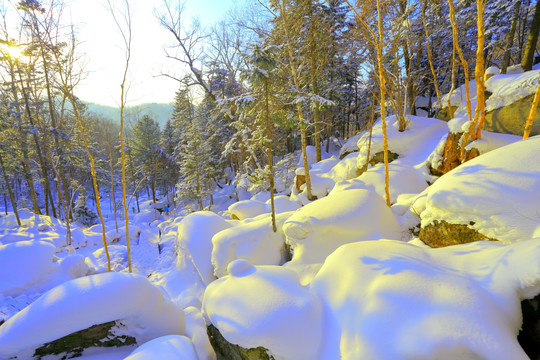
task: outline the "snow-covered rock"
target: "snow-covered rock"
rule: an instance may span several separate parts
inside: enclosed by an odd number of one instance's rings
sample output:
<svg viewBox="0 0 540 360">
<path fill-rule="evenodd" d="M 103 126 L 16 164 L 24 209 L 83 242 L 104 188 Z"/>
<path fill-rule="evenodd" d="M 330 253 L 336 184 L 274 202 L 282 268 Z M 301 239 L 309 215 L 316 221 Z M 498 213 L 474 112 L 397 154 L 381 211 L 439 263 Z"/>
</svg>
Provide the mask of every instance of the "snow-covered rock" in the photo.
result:
<svg viewBox="0 0 540 360">
<path fill-rule="evenodd" d="M 38 241 L 19 241 L 5 245 L 0 245 L 0 295 L 14 295 L 24 291 L 25 287 L 28 287 L 38 282 L 46 280 L 50 277 L 50 273 L 55 270 L 53 263 L 55 249 L 54 245 L 48 242 Z"/>
<path fill-rule="evenodd" d="M 211 323 L 216 326 L 227 341 L 248 348 L 265 347 L 276 359 L 315 360 L 322 340 L 323 324 L 322 304 L 319 298 L 300 285 L 298 277 L 294 271 L 279 266 L 263 266 L 255 267 L 244 260 L 236 260 L 229 265 L 228 271 L 230 275 L 222 278 L 209 285 L 205 293 L 203 304 L 203 311 Z"/>
<path fill-rule="evenodd" d="M 337 191 L 324 198 L 308 204 L 296 212 L 284 223 L 283 228 L 288 243 L 293 249 L 293 263 L 311 264 L 324 262 L 325 258 L 342 244 L 359 241 L 386 238 L 401 239 L 400 227 L 394 216 L 381 197 L 372 191 L 360 189 Z"/>
<path fill-rule="evenodd" d="M 179 335 L 169 335 L 157 338 L 147 342 L 140 346 L 127 357 L 123 360 L 176 360 L 180 359 L 185 360 L 200 360 L 190 339 L 185 336 Z"/>
<path fill-rule="evenodd" d="M 271 214 L 263 215 L 255 220 L 243 223 L 216 233 L 212 239 L 213 246 L 212 255 L 212 263 L 214 266 L 214 276 L 221 277 L 227 274 L 227 267 L 233 260 L 240 259 L 244 259 L 255 265 L 280 265 L 285 262 L 284 253 L 285 237 L 282 228 L 283 223 L 291 216 L 293 212 L 284 212 L 276 215 L 276 224 L 277 232 L 273 231 Z"/>
<path fill-rule="evenodd" d="M 502 147 L 480 156 L 462 165 L 438 179 L 428 190 L 425 205 L 425 209 L 421 209 L 422 229 L 437 221 L 445 221 L 451 224 L 463 224 L 489 238 L 493 238 L 505 243 L 511 243 L 540 236 L 540 223 L 538 219 L 540 212 L 540 167 L 537 156 L 540 152 L 540 137 L 534 137 Z"/>
<path fill-rule="evenodd" d="M 243 200 L 235 203 L 229 206 L 228 212 L 233 219 L 242 220 L 255 217 L 266 212 L 265 202 L 254 200 Z"/>
<path fill-rule="evenodd" d="M 433 249 L 395 241 L 380 240 L 345 245 L 329 256 L 310 286 L 310 290 L 321 297 L 330 314 L 326 318 L 323 350 L 317 359 L 491 359 L 527 359 L 516 338 L 521 325 L 521 313 L 520 300 L 525 297 L 532 297 L 540 291 L 540 268 L 536 259 L 540 256 L 540 242 L 533 240 L 507 247 L 490 241 L 437 249 Z"/>
<path fill-rule="evenodd" d="M 160 336 L 175 334 L 180 335 L 184 334 L 184 312 L 164 297 L 161 291 L 142 276 L 124 273 L 105 273 L 80 278 L 66 282 L 49 291 L 4 323 L 0 328 L 0 357 L 7 358 L 67 335 L 87 328 L 93 325 L 121 319 L 127 327 L 127 332 L 141 343 Z"/>
</svg>

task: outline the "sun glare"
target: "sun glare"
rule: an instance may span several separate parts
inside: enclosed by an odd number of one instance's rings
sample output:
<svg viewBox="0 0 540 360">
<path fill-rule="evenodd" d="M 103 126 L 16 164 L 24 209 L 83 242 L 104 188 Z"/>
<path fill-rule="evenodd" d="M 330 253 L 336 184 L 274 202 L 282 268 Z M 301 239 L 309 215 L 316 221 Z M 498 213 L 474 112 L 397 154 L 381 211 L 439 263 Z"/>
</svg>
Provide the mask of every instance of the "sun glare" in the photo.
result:
<svg viewBox="0 0 540 360">
<path fill-rule="evenodd" d="M 6 49 L 10 57 L 17 59 L 21 57 L 22 55 L 22 51 L 21 47 L 17 46 L 8 45 Z"/>
<path fill-rule="evenodd" d="M 23 57 L 23 51 L 21 46 L 13 45 L 2 44 L 0 50 L 0 51 L 4 56 L 6 55 L 13 59 L 19 59 L 22 55 Z"/>
</svg>

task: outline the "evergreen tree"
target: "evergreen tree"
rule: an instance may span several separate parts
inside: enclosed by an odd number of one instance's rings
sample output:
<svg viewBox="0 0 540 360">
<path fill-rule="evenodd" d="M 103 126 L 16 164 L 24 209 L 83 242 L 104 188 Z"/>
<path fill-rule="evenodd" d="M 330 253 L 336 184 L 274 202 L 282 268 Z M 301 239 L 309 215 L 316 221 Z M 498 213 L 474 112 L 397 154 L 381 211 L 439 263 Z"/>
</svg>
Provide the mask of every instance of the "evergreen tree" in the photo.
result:
<svg viewBox="0 0 540 360">
<path fill-rule="evenodd" d="M 80 194 L 77 199 L 76 203 L 73 210 L 73 214 L 75 221 L 82 225 L 86 226 L 90 226 L 98 223 L 98 217 L 96 213 L 89 207 L 87 203 L 88 199 L 88 196 Z"/>
</svg>

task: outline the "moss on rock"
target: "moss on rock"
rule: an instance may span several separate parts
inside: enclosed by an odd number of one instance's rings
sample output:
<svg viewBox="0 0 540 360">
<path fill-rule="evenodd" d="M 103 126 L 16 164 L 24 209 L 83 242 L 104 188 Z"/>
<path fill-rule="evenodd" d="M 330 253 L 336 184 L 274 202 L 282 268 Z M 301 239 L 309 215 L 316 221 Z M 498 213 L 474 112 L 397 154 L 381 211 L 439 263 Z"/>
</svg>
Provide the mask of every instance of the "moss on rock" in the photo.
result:
<svg viewBox="0 0 540 360">
<path fill-rule="evenodd" d="M 207 332 L 212 346 L 216 352 L 217 360 L 275 360 L 274 357 L 267 354 L 267 349 L 260 347 L 250 349 L 246 349 L 238 345 L 229 343 L 222 335 L 216 327 L 211 324 L 207 327 Z"/>
<path fill-rule="evenodd" d="M 88 328 L 68 335 L 61 338 L 45 344 L 35 350 L 33 357 L 37 360 L 49 355 L 54 355 L 65 354 L 61 359 L 67 359 L 81 356 L 84 349 L 91 347 L 118 347 L 136 344 L 135 338 L 129 336 L 123 335 L 118 336 L 113 333 L 113 327 L 117 326 L 124 327 L 121 323 L 116 321 L 112 321 L 102 324 L 94 325 Z"/>
<path fill-rule="evenodd" d="M 467 225 L 459 224 L 452 224 L 443 220 L 441 221 L 436 221 L 420 229 L 419 238 L 426 244 L 434 248 L 442 247 L 467 243 L 484 240 L 497 241 L 497 240 L 488 237 L 471 228 Z"/>
</svg>

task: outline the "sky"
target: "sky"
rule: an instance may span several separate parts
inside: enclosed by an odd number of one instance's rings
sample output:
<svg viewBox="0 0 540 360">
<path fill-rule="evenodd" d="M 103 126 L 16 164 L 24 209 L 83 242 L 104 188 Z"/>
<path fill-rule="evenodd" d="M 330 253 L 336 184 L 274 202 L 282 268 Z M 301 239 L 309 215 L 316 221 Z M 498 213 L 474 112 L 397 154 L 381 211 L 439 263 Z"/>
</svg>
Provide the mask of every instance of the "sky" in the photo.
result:
<svg viewBox="0 0 540 360">
<path fill-rule="evenodd" d="M 78 39 L 81 43 L 80 48 L 86 61 L 85 70 L 89 73 L 75 91 L 78 97 L 85 101 L 112 106 L 118 106 L 120 102 L 120 86 L 125 64 L 125 48 L 123 44 L 120 31 L 114 23 L 110 12 L 106 7 L 106 0 L 68 0 L 65 14 L 75 25 Z M 178 61 L 165 58 L 164 47 L 175 45 L 173 36 L 159 25 L 154 13 L 162 4 L 164 0 L 130 0 L 132 15 L 132 49 L 129 78 L 128 105 L 153 102 L 164 103 L 172 102 L 178 86 L 178 82 L 159 74 L 173 71 L 178 74 L 181 65 Z M 186 0 L 185 10 L 187 20 L 198 17 L 202 25 L 208 27 L 224 18 L 228 11 L 238 5 L 243 0 Z M 114 3 L 120 5 L 121 1 L 115 0 Z M 174 4 L 178 0 L 172 0 Z"/>
</svg>

